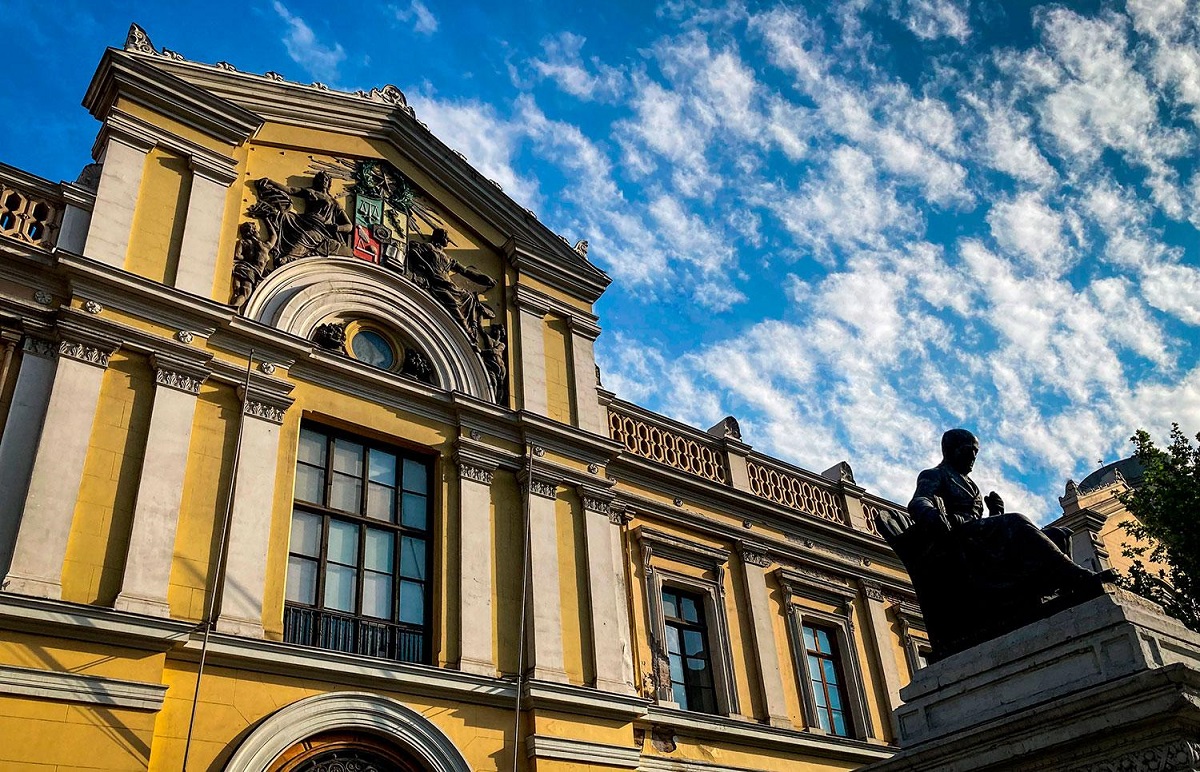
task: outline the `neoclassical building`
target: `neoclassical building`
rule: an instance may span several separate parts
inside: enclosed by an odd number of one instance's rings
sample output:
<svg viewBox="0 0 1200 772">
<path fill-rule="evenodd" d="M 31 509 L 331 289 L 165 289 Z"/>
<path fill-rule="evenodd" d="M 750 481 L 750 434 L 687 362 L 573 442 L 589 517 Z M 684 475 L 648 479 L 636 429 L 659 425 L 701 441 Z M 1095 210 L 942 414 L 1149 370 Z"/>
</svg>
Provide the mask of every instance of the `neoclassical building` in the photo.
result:
<svg viewBox="0 0 1200 772">
<path fill-rule="evenodd" d="M 195 770 L 638 770 L 664 772 L 850 770 L 892 754 L 891 709 L 926 651 L 922 622 L 904 569 L 873 528 L 872 513 L 893 505 L 863 490 L 844 461 L 818 475 L 754 451 L 730 417 L 705 430 L 681 424 L 615 397 L 601 386 L 592 349 L 601 329 L 592 307 L 610 282 L 578 245 L 552 232 L 425 127 L 394 86 L 352 94 L 188 60 L 154 45 L 135 24 L 123 49 L 106 50 L 83 101 L 100 126 L 90 164 L 75 182 L 58 184 L 0 165 L 0 770 Z"/>
</svg>

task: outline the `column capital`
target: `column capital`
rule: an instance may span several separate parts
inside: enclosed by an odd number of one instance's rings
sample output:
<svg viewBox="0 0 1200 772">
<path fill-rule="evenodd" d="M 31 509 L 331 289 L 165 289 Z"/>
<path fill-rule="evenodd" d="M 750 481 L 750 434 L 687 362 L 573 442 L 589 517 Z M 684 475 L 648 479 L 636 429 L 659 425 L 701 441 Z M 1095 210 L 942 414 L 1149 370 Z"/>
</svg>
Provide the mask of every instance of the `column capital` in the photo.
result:
<svg viewBox="0 0 1200 772">
<path fill-rule="evenodd" d="M 199 393 L 201 386 L 211 373 L 209 370 L 179 358 L 159 353 L 151 354 L 150 361 L 151 365 L 155 372 L 156 384 L 162 386 L 175 389 L 195 395 Z"/>
<path fill-rule="evenodd" d="M 89 336 L 85 339 L 65 338 L 59 341 L 57 349 L 58 356 L 71 359 L 102 368 L 107 368 L 111 357 L 120 346 L 120 342 L 98 336 Z"/>
<path fill-rule="evenodd" d="M 48 339 L 31 335 L 25 335 L 22 341 L 22 351 L 25 355 L 29 355 L 47 359 L 53 359 L 57 356 L 58 347 L 55 341 Z"/>
<path fill-rule="evenodd" d="M 866 580 L 860 582 L 864 594 L 869 600 L 883 603 L 885 598 L 882 586 L 878 583 Z"/>
<path fill-rule="evenodd" d="M 761 544 L 745 540 L 740 540 L 738 544 L 740 555 L 744 564 L 756 566 L 764 569 L 769 567 L 773 562 L 769 556 L 766 546 Z"/>
<path fill-rule="evenodd" d="M 484 467 L 478 466 L 472 462 L 461 459 L 456 459 L 460 479 L 468 480 L 486 485 L 490 485 L 493 481 L 494 475 L 494 468 L 489 469 Z"/>
<path fill-rule="evenodd" d="M 531 473 L 524 469 L 519 473 L 518 477 L 523 489 L 528 490 L 531 494 L 544 498 L 552 499 L 556 497 L 558 485 L 562 482 L 561 478 L 545 471 L 534 468 Z"/>
<path fill-rule="evenodd" d="M 610 505 L 608 515 L 610 522 L 614 525 L 620 527 L 625 525 L 632 521 L 634 515 L 624 502 L 618 501 L 613 501 Z"/>
</svg>

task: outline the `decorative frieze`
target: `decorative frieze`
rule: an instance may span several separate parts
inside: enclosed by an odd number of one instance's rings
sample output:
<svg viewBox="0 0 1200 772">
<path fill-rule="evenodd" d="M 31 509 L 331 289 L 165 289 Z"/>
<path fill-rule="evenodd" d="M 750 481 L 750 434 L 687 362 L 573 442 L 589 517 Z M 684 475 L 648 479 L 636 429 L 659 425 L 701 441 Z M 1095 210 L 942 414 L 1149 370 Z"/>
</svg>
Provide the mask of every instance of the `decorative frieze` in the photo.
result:
<svg viewBox="0 0 1200 772">
<path fill-rule="evenodd" d="M 611 514 L 611 501 L 607 499 L 587 494 L 583 494 L 581 497 L 584 510 L 587 511 L 599 513 L 607 516 Z"/>
<path fill-rule="evenodd" d="M 59 355 L 86 363 L 106 368 L 108 366 L 112 350 L 102 348 L 85 343 L 72 341 L 60 341 L 58 348 Z"/>
<path fill-rule="evenodd" d="M 28 336 L 26 336 L 22 343 L 22 350 L 24 354 L 49 359 L 54 358 L 57 348 L 54 342 L 49 340 Z"/>
<path fill-rule="evenodd" d="M 193 394 L 198 394 L 204 379 L 193 374 L 161 368 L 155 368 L 156 384 Z"/>
<path fill-rule="evenodd" d="M 488 469 L 460 461 L 458 468 L 460 478 L 472 481 L 486 485 L 490 485 L 493 481 L 494 475 L 493 471 Z"/>
<path fill-rule="evenodd" d="M 870 600 L 880 602 L 885 602 L 885 597 L 882 588 L 879 584 L 872 582 L 863 582 L 862 584 L 864 595 Z"/>
<path fill-rule="evenodd" d="M 245 401 L 244 414 L 278 424 L 282 424 L 285 412 L 285 410 L 275 405 L 250 399 Z"/>
</svg>

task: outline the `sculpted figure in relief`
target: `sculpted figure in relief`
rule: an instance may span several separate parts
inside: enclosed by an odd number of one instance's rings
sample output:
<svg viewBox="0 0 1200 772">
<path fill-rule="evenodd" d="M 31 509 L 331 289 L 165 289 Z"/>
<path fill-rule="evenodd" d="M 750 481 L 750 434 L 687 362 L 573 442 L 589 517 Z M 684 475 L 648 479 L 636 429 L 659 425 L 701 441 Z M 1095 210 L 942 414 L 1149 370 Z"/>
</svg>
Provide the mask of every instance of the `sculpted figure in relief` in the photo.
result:
<svg viewBox="0 0 1200 772">
<path fill-rule="evenodd" d="M 508 396 L 507 385 L 507 336 L 505 328 L 501 325 L 493 323 L 484 331 L 485 344 L 480 353 L 491 384 L 494 400 L 501 405 L 506 405 Z"/>
<path fill-rule="evenodd" d="M 255 180 L 255 186 L 260 200 L 249 212 L 271 223 L 279 236 L 273 255 L 277 266 L 308 256 L 342 253 L 349 242 L 354 226 L 338 199 L 330 191 L 332 178 L 324 171 L 314 174 L 312 188 L 287 186 L 266 178 Z M 305 211 L 296 213 L 292 206 L 292 195 L 305 201 Z"/>
<path fill-rule="evenodd" d="M 407 263 L 416 282 L 430 292 L 439 302 L 466 330 L 473 346 L 478 350 L 480 337 L 483 333 L 483 319 L 495 319 L 495 313 L 486 303 L 478 292 L 468 290 L 454 281 L 452 276 L 456 274 L 486 290 L 495 286 L 494 280 L 473 266 L 464 266 L 446 254 L 445 248 L 450 243 L 447 231 L 442 228 L 435 228 L 428 242 L 409 242 Z"/>
<path fill-rule="evenodd" d="M 259 282 L 273 267 L 271 253 L 277 242 L 277 237 L 272 225 L 268 220 L 266 240 L 261 237 L 257 224 L 253 222 L 244 222 L 239 227 L 234 257 L 231 306 L 241 309 Z"/>
</svg>

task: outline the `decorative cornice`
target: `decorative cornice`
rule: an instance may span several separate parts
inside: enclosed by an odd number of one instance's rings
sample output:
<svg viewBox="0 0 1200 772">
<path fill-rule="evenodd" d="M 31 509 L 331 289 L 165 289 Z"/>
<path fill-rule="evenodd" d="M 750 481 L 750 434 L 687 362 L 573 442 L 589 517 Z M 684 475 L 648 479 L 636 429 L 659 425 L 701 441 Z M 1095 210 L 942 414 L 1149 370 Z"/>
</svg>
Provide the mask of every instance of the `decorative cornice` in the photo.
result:
<svg viewBox="0 0 1200 772">
<path fill-rule="evenodd" d="M 164 685 L 65 672 L 0 665 L 0 695 L 12 695 L 66 702 L 101 705 L 135 710 L 158 711 L 162 706 L 168 686 Z"/>
<path fill-rule="evenodd" d="M 1111 772 L 1128 770 L 1130 772 L 1189 772 L 1196 769 L 1200 761 L 1200 742 L 1187 739 L 1178 739 L 1171 742 L 1148 748 L 1143 748 L 1128 752 L 1119 756 L 1071 768 L 1071 772 Z"/>
<path fill-rule="evenodd" d="M 727 550 L 712 547 L 642 526 L 637 529 L 638 538 L 643 552 L 644 559 L 648 559 L 650 555 L 660 555 L 672 560 L 707 569 L 714 569 L 724 566 L 728 561 L 731 553 Z"/>
</svg>

